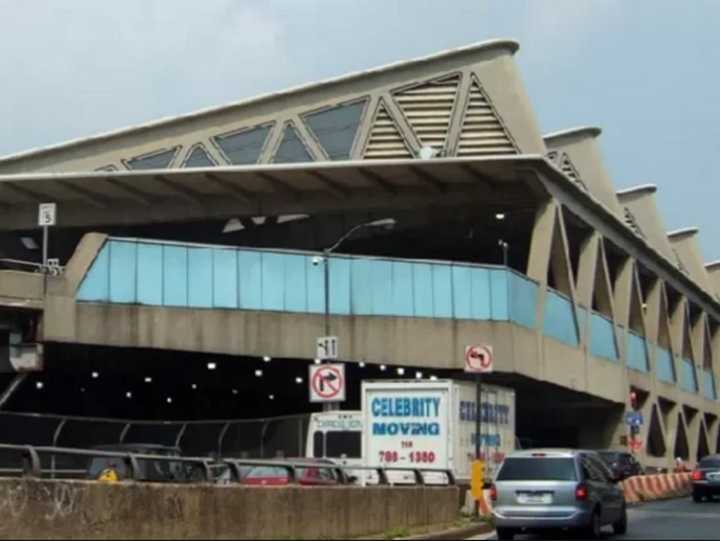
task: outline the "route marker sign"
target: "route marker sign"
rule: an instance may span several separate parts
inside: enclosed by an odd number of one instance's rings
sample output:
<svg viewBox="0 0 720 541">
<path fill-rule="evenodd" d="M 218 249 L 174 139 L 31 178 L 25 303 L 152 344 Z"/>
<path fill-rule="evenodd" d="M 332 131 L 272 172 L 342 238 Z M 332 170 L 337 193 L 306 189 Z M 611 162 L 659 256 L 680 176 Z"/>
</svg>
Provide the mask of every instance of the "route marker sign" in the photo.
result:
<svg viewBox="0 0 720 541">
<path fill-rule="evenodd" d="M 317 338 L 316 345 L 316 358 L 322 360 L 337 360 L 339 355 L 338 336 L 326 336 Z"/>
<path fill-rule="evenodd" d="M 480 374 L 493 372 L 494 356 L 494 351 L 492 346 L 486 345 L 481 345 L 477 346 L 467 346 L 465 350 L 465 372 Z"/>
<path fill-rule="evenodd" d="M 625 425 L 632 427 L 641 427 L 644 423 L 644 419 L 642 413 L 638 412 L 627 412 L 625 416 Z"/>
<path fill-rule="evenodd" d="M 320 365 L 311 365 L 309 381 L 310 402 L 319 403 L 344 402 L 346 399 L 346 389 L 345 364 L 322 364 Z"/>
</svg>

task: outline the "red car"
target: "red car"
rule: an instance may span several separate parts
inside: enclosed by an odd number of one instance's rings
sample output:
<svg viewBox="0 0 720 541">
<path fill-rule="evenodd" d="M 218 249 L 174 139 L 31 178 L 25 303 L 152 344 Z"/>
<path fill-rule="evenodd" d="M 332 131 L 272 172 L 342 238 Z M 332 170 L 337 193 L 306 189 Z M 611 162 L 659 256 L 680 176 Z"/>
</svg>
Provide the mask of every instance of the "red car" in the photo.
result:
<svg viewBox="0 0 720 541">
<path fill-rule="evenodd" d="M 276 466 L 254 466 L 243 468 L 246 472 L 240 482 L 242 485 L 253 486 L 285 486 L 289 485 L 288 471 L 284 468 Z M 330 468 L 309 466 L 296 469 L 297 483 L 302 486 L 333 486 L 339 484 L 335 471 Z"/>
</svg>

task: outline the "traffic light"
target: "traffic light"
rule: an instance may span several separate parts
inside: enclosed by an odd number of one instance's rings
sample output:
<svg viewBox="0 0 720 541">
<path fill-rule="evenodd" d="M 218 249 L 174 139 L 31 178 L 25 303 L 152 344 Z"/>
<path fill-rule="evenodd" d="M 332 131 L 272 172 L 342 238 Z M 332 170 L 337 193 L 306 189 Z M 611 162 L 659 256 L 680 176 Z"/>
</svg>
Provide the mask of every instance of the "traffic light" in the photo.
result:
<svg viewBox="0 0 720 541">
<path fill-rule="evenodd" d="M 636 392 L 631 390 L 630 395 L 630 405 L 633 410 L 638 410 L 638 397 Z"/>
</svg>

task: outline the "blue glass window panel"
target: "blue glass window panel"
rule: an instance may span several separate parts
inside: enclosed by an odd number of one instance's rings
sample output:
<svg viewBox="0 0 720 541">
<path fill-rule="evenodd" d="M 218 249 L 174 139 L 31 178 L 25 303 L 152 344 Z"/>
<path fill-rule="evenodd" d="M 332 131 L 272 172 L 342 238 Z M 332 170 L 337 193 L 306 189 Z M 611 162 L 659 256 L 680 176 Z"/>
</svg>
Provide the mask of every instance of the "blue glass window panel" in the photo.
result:
<svg viewBox="0 0 720 541">
<path fill-rule="evenodd" d="M 331 313 L 339 315 L 351 315 L 351 282 L 352 266 L 351 259 L 347 258 L 343 258 L 331 257 L 329 261 L 330 281 L 330 309 Z"/>
<path fill-rule="evenodd" d="M 110 302 L 117 303 L 136 303 L 136 274 L 137 270 L 136 263 L 137 245 L 133 242 L 110 241 Z"/>
<path fill-rule="evenodd" d="M 647 343 L 644 337 L 640 336 L 632 331 L 627 332 L 627 357 L 626 362 L 628 367 L 637 371 L 646 372 L 648 371 L 648 364 Z"/>
<path fill-rule="evenodd" d="M 432 265 L 433 303 L 433 309 L 434 317 L 439 318 L 452 318 L 453 310 L 452 273 L 449 265 L 436 265 Z"/>
<path fill-rule="evenodd" d="M 681 388 L 689 392 L 696 393 L 698 390 L 697 378 L 694 366 L 692 361 L 688 359 L 683 359 L 682 364 L 682 369 Z"/>
<path fill-rule="evenodd" d="M 324 313 L 325 306 L 324 273 L 324 262 L 317 265 L 313 263 L 314 256 L 304 256 L 306 271 L 307 297 L 308 307 L 309 313 Z"/>
<path fill-rule="evenodd" d="M 703 369 L 703 388 L 705 397 L 711 400 L 717 400 L 717 395 L 714 376 L 711 370 L 707 369 Z"/>
<path fill-rule="evenodd" d="M 371 261 L 364 259 L 352 259 L 351 281 L 351 290 L 352 298 L 351 302 L 352 312 L 355 315 L 373 315 L 373 289 Z"/>
<path fill-rule="evenodd" d="M 657 347 L 657 351 L 656 370 L 658 379 L 667 383 L 675 383 L 676 379 L 675 374 L 673 357 L 669 351 L 661 347 Z"/>
<path fill-rule="evenodd" d="M 108 302 L 110 296 L 109 292 L 110 272 L 109 266 L 110 256 L 110 243 L 108 242 L 103 246 L 83 280 L 82 284 L 77 295 L 78 300 L 83 301 L 99 301 Z"/>
<path fill-rule="evenodd" d="M 296 129 L 289 125 L 285 129 L 282 141 L 279 146 L 272 161 L 275 163 L 296 163 L 314 161 L 301 139 Z"/>
<path fill-rule="evenodd" d="M 393 280 L 392 285 L 392 314 L 397 316 L 414 317 L 413 288 L 413 264 L 394 261 L 392 265 Z"/>
<path fill-rule="evenodd" d="M 393 299 L 392 295 L 393 287 L 393 270 L 391 261 L 381 260 L 373 260 L 371 266 L 372 288 L 372 306 L 373 314 L 378 315 L 392 315 L 393 311 Z"/>
<path fill-rule="evenodd" d="M 138 243 L 137 262 L 138 268 L 137 301 L 139 304 L 160 306 L 163 302 L 163 246 L 158 244 L 150 244 Z"/>
<path fill-rule="evenodd" d="M 263 279 L 262 270 L 262 258 L 260 252 L 250 251 L 238 251 L 238 258 L 239 298 L 239 307 L 248 310 L 257 310 L 263 308 L 262 297 L 262 283 Z"/>
<path fill-rule="evenodd" d="M 201 147 L 195 147 L 190 154 L 183 165 L 184 168 L 211 167 L 216 165 L 211 159 L 205 150 Z"/>
<path fill-rule="evenodd" d="M 213 287 L 212 296 L 212 303 L 214 307 L 234 309 L 239 307 L 238 294 L 238 272 L 237 251 L 226 249 L 212 249 L 212 283 Z"/>
<path fill-rule="evenodd" d="M 307 287 L 305 257 L 301 255 L 289 254 L 285 256 L 285 282 L 284 286 L 285 296 L 285 310 L 291 312 L 307 312 Z"/>
<path fill-rule="evenodd" d="M 577 347 L 578 343 L 577 333 L 573 317 L 573 311 L 571 302 L 561 295 L 552 290 L 548 290 L 545 301 L 544 318 L 544 335 L 551 337 L 566 344 Z"/>
<path fill-rule="evenodd" d="M 433 310 L 433 281 L 432 266 L 429 264 L 419 263 L 413 265 L 414 312 L 416 317 L 434 317 Z"/>
<path fill-rule="evenodd" d="M 591 354 L 595 357 L 615 361 L 619 360 L 612 321 L 600 314 L 593 312 L 590 319 L 590 348 Z"/>
<path fill-rule="evenodd" d="M 127 161 L 126 163 L 129 169 L 136 170 L 142 170 L 165 169 L 170 165 L 179 149 L 179 147 L 163 151 L 150 155 L 138 157 Z"/>
<path fill-rule="evenodd" d="M 253 164 L 257 163 L 271 129 L 272 126 L 268 125 L 247 130 L 217 136 L 212 139 L 221 150 L 230 163 L 234 165 L 240 165 Z"/>
<path fill-rule="evenodd" d="M 491 299 L 491 319 L 498 321 L 505 321 L 509 319 L 509 309 L 508 272 L 505 270 L 494 269 L 490 271 Z"/>
<path fill-rule="evenodd" d="M 187 248 L 176 246 L 164 246 L 163 263 L 164 288 L 163 289 L 164 305 L 184 307 L 188 306 L 188 252 Z"/>
<path fill-rule="evenodd" d="M 266 252 L 262 254 L 262 306 L 264 310 L 281 311 L 284 309 L 284 300 L 285 296 L 284 292 L 285 280 L 284 276 L 285 256 L 284 254 Z"/>
<path fill-rule="evenodd" d="M 535 282 L 517 275 L 514 273 L 509 273 L 510 279 L 511 317 L 513 321 L 521 325 L 533 329 L 536 325 L 536 319 L 537 303 L 539 288 Z"/>
<path fill-rule="evenodd" d="M 472 295 L 471 318 L 479 320 L 490 320 L 492 312 L 491 303 L 490 270 L 478 268 L 473 268 L 471 274 L 471 289 Z"/>
<path fill-rule="evenodd" d="M 454 317 L 460 319 L 472 319 L 472 268 L 464 266 L 452 266 L 452 279 L 453 301 Z"/>
<path fill-rule="evenodd" d="M 320 143 L 331 160 L 349 160 L 352 148 L 360 122 L 360 120 L 366 101 L 357 103 L 342 105 L 323 111 L 306 115 L 304 119 L 310 130 Z"/>
<path fill-rule="evenodd" d="M 206 248 L 190 248 L 188 251 L 188 302 L 189 306 L 201 308 L 211 308 L 213 305 L 213 260 L 212 249 Z"/>
</svg>

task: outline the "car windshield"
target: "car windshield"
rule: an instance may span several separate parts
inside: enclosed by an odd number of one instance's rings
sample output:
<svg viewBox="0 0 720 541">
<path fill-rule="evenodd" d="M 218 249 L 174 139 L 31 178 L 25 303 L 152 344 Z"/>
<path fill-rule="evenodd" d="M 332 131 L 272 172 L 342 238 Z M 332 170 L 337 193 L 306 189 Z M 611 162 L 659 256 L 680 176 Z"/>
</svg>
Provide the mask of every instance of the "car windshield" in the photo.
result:
<svg viewBox="0 0 720 541">
<path fill-rule="evenodd" d="M 720 468 L 720 457 L 714 457 L 710 458 L 706 458 L 702 460 L 701 461 L 699 465 L 700 468 Z"/>
<path fill-rule="evenodd" d="M 616 462 L 620 460 L 622 456 L 620 453 L 604 452 L 600 453 L 599 454 L 604 461 L 608 462 Z"/>
<path fill-rule="evenodd" d="M 510 458 L 506 459 L 498 476 L 498 481 L 576 481 L 577 477 L 575 463 L 572 458 Z"/>
</svg>

